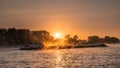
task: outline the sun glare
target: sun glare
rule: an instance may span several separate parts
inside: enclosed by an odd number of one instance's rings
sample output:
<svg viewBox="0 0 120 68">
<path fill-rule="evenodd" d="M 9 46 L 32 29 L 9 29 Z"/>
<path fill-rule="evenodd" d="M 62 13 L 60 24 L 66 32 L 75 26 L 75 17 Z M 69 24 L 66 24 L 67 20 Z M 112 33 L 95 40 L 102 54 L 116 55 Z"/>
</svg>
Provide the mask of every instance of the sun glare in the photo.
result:
<svg viewBox="0 0 120 68">
<path fill-rule="evenodd" d="M 55 38 L 60 38 L 60 33 L 55 33 L 54 37 L 55 35 Z"/>
</svg>

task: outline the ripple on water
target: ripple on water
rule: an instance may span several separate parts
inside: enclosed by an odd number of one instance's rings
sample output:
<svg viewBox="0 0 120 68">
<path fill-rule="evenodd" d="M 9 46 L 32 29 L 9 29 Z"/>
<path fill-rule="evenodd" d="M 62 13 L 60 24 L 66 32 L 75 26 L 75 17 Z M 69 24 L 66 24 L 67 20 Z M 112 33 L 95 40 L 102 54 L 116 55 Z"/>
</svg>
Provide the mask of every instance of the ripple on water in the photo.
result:
<svg viewBox="0 0 120 68">
<path fill-rule="evenodd" d="M 53 50 L 40 50 L 34 51 L 36 50 L 30 51 L 25 51 L 15 50 L 17 49 L 13 50 L 9 50 L 7 51 L 2 49 L 2 52 L 0 49 L 0 68 L 8 68 L 6 67 L 11 68 L 119 68 L 120 66 L 120 52 L 119 54 L 120 50 L 120 45 L 114 45 L 116 46 L 110 45 L 109 47 L 101 48 L 102 47 L 94 48 L 87 48 L 73 49 L 69 49 Z"/>
</svg>

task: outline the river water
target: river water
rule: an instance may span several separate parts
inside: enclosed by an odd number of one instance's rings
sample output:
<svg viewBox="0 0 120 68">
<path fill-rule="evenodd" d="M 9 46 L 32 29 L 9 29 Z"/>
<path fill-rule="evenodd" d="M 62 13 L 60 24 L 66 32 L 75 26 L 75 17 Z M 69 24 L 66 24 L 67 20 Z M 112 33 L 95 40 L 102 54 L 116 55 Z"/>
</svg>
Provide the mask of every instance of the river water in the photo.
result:
<svg viewBox="0 0 120 68">
<path fill-rule="evenodd" d="M 0 48 L 0 68 L 120 68 L 120 44 L 115 44 L 117 45 L 109 45 L 109 47 L 103 47 L 87 48 L 70 49 L 48 50 L 29 50 L 31 51 L 18 50 L 18 48 Z"/>
</svg>

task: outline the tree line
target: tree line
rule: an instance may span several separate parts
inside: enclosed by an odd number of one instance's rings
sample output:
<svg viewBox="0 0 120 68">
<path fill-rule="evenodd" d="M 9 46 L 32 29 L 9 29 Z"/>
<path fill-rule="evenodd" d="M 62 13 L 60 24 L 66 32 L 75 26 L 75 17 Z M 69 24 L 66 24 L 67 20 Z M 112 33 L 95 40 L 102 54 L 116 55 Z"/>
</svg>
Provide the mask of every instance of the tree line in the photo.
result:
<svg viewBox="0 0 120 68">
<path fill-rule="evenodd" d="M 37 31 L 31 31 L 28 29 L 20 29 L 12 28 L 4 29 L 6 28 L 1 28 L 0 31 L 0 44 L 8 43 L 9 44 L 21 44 L 32 43 L 36 43 L 45 42 L 43 43 L 47 42 L 51 42 L 53 39 L 53 38 L 48 31 L 43 30 Z"/>
<path fill-rule="evenodd" d="M 87 40 L 83 40 L 79 39 L 77 35 L 74 35 L 72 38 L 70 35 L 66 35 L 65 38 L 66 43 L 69 44 L 74 44 L 75 45 L 79 43 L 80 44 L 90 44 L 103 43 L 113 44 L 116 43 L 120 43 L 120 42 L 119 38 L 115 37 L 106 36 L 103 38 L 98 37 L 100 36 L 89 36 Z"/>
<path fill-rule="evenodd" d="M 53 36 L 51 36 L 49 32 L 45 30 L 33 31 L 28 30 L 30 29 L 22 29 L 10 28 L 6 29 L 4 28 L 0 28 L 0 44 L 7 44 L 5 43 L 13 45 L 11 44 L 19 44 L 34 43 L 41 43 L 39 42 L 47 43 L 51 42 L 51 43 L 55 42 L 55 40 Z M 71 37 L 70 35 L 66 35 L 64 41 L 65 44 L 71 44 L 75 45 L 79 43 L 83 44 L 87 44 L 102 43 L 119 43 L 120 41 L 117 37 L 104 36 L 106 37 L 103 38 L 98 37 L 100 36 L 89 36 L 87 40 L 83 40 L 79 39 L 80 38 L 76 35 L 75 35 Z"/>
</svg>

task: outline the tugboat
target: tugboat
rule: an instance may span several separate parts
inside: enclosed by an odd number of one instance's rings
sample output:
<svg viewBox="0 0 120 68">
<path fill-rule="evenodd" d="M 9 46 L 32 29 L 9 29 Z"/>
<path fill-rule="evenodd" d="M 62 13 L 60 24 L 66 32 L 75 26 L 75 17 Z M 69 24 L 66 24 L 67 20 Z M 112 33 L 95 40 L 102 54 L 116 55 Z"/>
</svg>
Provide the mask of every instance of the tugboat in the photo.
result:
<svg viewBox="0 0 120 68">
<path fill-rule="evenodd" d="M 31 44 L 27 44 L 19 48 L 21 50 L 36 50 L 41 49 L 45 46 L 44 45 L 43 43 L 33 43 Z"/>
</svg>

